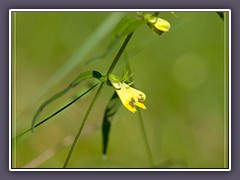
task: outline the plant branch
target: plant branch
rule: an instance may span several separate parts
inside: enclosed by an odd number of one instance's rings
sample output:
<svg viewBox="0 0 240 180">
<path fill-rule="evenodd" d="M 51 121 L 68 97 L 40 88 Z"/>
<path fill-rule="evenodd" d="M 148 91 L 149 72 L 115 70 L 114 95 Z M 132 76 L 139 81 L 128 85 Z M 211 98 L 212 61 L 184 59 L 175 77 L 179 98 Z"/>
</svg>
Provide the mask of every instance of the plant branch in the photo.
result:
<svg viewBox="0 0 240 180">
<path fill-rule="evenodd" d="M 92 109 L 95 102 L 101 91 L 103 86 L 105 83 L 103 82 L 98 89 L 98 90 L 95 95 L 90 105 L 89 106 L 87 111 L 81 124 L 77 134 L 72 145 L 67 157 L 64 164 L 63 168 L 66 168 L 73 152 L 75 148 L 77 143 L 82 131 L 88 117 Z"/>
<path fill-rule="evenodd" d="M 138 110 L 139 118 L 139 120 L 140 124 L 143 137 L 143 138 L 147 152 L 150 165 L 152 166 L 150 167 L 154 167 L 155 166 L 154 163 L 152 154 L 149 143 L 147 137 L 146 132 L 144 126 L 142 115 L 140 110 Z"/>
<path fill-rule="evenodd" d="M 93 98 L 92 102 L 91 102 L 83 119 L 83 121 L 82 121 L 76 136 L 70 150 L 64 163 L 63 168 L 66 168 L 68 164 L 74 150 L 77 144 L 79 138 L 82 132 L 83 128 L 90 113 L 93 107 L 95 102 L 96 102 L 97 98 L 99 95 L 105 83 L 106 82 L 102 82 L 98 90 Z M 106 76 L 110 75 L 115 67 L 126 47 L 133 34 L 133 32 L 126 37 L 126 38 L 124 42 L 119 50 L 112 63 L 106 75 Z"/>
<path fill-rule="evenodd" d="M 126 38 L 124 42 L 119 50 L 112 63 L 107 73 L 107 76 L 112 73 L 112 72 L 116 65 L 119 59 L 126 47 L 133 34 L 133 32 L 129 34 Z"/>
<path fill-rule="evenodd" d="M 155 166 L 154 163 L 152 154 L 149 143 L 147 137 L 143 121 L 142 115 L 140 109 L 138 110 L 139 120 L 140 124 L 142 133 L 143 134 L 143 138 L 145 145 L 148 155 L 148 159 L 151 166 L 153 167 Z M 127 69 L 129 72 L 129 74 L 132 74 L 130 65 L 128 59 L 127 55 L 126 58 L 126 65 Z M 133 79 L 131 76 L 130 81 L 133 81 Z M 131 86 L 134 87 L 134 85 Z"/>
</svg>

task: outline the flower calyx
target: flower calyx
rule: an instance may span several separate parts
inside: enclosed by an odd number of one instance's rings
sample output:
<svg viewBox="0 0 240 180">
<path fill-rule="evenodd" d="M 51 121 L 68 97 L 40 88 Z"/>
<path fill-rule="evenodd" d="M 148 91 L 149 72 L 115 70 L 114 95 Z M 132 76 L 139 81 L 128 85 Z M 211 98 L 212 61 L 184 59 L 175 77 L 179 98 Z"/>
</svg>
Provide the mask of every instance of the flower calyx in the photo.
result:
<svg viewBox="0 0 240 180">
<path fill-rule="evenodd" d="M 145 101 L 146 97 L 146 95 L 142 92 L 130 86 L 134 82 L 128 83 L 125 82 L 133 75 L 131 75 L 129 76 L 127 72 L 121 79 L 119 79 L 115 76 L 111 74 L 108 78 L 111 84 L 114 88 L 120 99 L 123 105 L 130 111 L 134 113 L 137 111 L 136 108 L 137 106 L 143 109 L 146 109 L 146 106 L 142 103 Z"/>
</svg>

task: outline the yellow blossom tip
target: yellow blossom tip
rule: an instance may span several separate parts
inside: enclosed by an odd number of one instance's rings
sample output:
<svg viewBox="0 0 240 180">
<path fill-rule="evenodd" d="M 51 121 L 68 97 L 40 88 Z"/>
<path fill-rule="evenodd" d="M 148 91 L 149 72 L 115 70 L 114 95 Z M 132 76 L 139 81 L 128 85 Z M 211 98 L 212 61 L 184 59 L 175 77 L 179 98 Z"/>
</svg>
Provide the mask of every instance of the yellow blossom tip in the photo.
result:
<svg viewBox="0 0 240 180">
<path fill-rule="evenodd" d="M 111 83 L 119 97 L 123 105 L 130 111 L 134 113 L 137 111 L 136 106 L 137 106 L 143 109 L 146 109 L 146 107 L 143 103 L 144 100 L 145 102 L 146 96 L 142 91 L 141 93 L 141 91 L 131 87 L 131 86 L 123 82 L 119 81 L 118 82 L 112 79 L 109 79 Z M 111 77 L 113 77 L 112 75 Z"/>
<path fill-rule="evenodd" d="M 137 106 L 143 109 L 147 109 L 145 105 L 143 103 L 139 102 L 137 102 L 136 105 Z"/>
<path fill-rule="evenodd" d="M 171 27 L 169 22 L 165 20 L 154 15 L 149 14 L 145 14 L 144 17 L 145 20 L 146 18 L 147 22 L 147 23 L 152 30 L 153 28 L 153 31 L 160 35 L 164 32 L 168 32 L 170 28 Z"/>
</svg>

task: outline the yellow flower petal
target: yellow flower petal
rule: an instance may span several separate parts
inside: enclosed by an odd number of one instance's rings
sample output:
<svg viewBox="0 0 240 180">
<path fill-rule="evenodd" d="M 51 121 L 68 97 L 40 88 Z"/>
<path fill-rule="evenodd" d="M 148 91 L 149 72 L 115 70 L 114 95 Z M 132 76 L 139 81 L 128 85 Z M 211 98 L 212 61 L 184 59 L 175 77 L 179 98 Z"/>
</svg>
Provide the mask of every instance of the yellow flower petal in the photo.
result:
<svg viewBox="0 0 240 180">
<path fill-rule="evenodd" d="M 139 102 L 143 102 L 146 98 L 146 95 L 142 92 L 134 88 L 130 87 L 129 86 L 129 91 L 135 98 L 136 96 Z"/>
<path fill-rule="evenodd" d="M 153 15 L 149 14 L 145 14 L 144 16 L 144 20 L 145 18 L 148 22 L 147 23 L 151 29 L 155 32 L 160 35 L 164 32 L 168 32 L 170 28 L 171 27 L 169 22 L 163 19 Z"/>
<path fill-rule="evenodd" d="M 123 105 L 130 111 L 134 113 L 138 110 L 136 110 L 136 106 L 137 106 L 143 109 L 146 109 L 145 105 L 142 102 L 146 99 L 146 95 L 142 92 L 138 90 L 131 87 L 125 83 L 117 82 L 112 82 L 111 80 L 111 82 Z"/>
<path fill-rule="evenodd" d="M 132 106 L 128 104 L 124 104 L 125 107 L 129 110 L 134 113 L 137 111 L 135 107 L 132 107 Z"/>
<path fill-rule="evenodd" d="M 131 94 L 123 89 L 119 90 L 116 90 L 117 93 L 119 97 L 122 102 L 123 105 L 129 110 L 134 113 L 136 112 L 135 104 L 136 100 L 131 96 Z"/>
<path fill-rule="evenodd" d="M 159 18 L 158 17 L 156 23 L 153 24 L 154 27 L 161 31 L 165 32 L 169 31 L 170 27 L 170 23 L 167 21 L 163 19 Z"/>
<path fill-rule="evenodd" d="M 143 109 L 147 109 L 145 105 L 144 104 L 140 102 L 136 102 L 136 106 L 137 106 Z"/>
</svg>

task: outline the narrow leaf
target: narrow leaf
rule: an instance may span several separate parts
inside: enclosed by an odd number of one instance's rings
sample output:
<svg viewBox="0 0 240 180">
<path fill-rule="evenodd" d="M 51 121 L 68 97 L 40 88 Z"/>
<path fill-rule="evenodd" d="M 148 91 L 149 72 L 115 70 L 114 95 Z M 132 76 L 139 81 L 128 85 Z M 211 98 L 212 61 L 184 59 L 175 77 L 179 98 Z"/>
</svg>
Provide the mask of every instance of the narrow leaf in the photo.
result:
<svg viewBox="0 0 240 180">
<path fill-rule="evenodd" d="M 46 118 L 40 122 L 35 125 L 34 124 L 34 128 L 38 127 L 39 126 L 47 121 L 58 114 L 59 113 L 67 108 L 72 104 L 82 97 L 89 92 L 99 84 L 98 82 L 97 84 L 96 84 L 80 95 L 72 101 L 71 102 L 67 104 L 63 107 Z M 23 132 L 16 136 L 16 138 L 18 138 L 30 131 L 33 129 L 31 128 Z"/>
<path fill-rule="evenodd" d="M 223 21 L 224 21 L 224 12 L 216 12 Z"/>
<path fill-rule="evenodd" d="M 116 46 L 120 39 L 119 37 L 115 37 L 109 44 L 106 50 L 100 55 L 93 57 L 86 61 L 84 65 L 87 65 L 94 62 L 98 60 L 100 60 L 108 56 L 113 50 L 115 46 Z"/>
<path fill-rule="evenodd" d="M 103 152 L 102 150 L 103 155 L 106 155 L 107 151 L 107 148 L 109 139 L 109 135 L 111 126 L 111 122 L 119 107 L 121 103 L 119 98 L 116 92 L 115 91 L 108 103 L 107 107 L 105 111 L 102 125 L 102 129 L 103 145 Z"/>
<path fill-rule="evenodd" d="M 81 44 L 65 62 L 46 82 L 43 87 L 39 89 L 37 95 L 35 96 L 30 104 L 31 105 L 37 101 L 35 100 L 42 98 L 43 94 L 44 94 L 49 91 L 52 87 L 58 83 L 72 71 L 74 67 L 75 67 L 81 63 L 82 63 L 85 57 L 94 50 L 97 46 L 101 45 L 102 41 L 107 37 L 109 36 L 109 35 L 115 27 L 118 22 L 119 21 L 123 18 L 126 13 L 127 12 L 113 12 L 103 20 L 98 26 L 93 28 L 93 30 L 89 36 L 90 37 L 87 37 L 85 42 L 81 43 Z"/>
<path fill-rule="evenodd" d="M 146 22 L 145 20 L 135 17 L 126 17 L 122 19 L 113 31 L 114 38 L 115 37 L 124 36 L 135 31 L 136 29 L 140 27 L 140 25 L 145 24 Z"/>
<path fill-rule="evenodd" d="M 131 33 L 135 31 L 141 25 L 145 23 L 146 23 L 146 21 L 142 19 L 135 17 L 125 17 L 118 23 L 112 33 L 113 37 L 113 38 L 110 43 L 107 49 L 102 55 L 94 57 L 87 61 L 86 61 L 85 65 L 90 63 L 96 60 L 99 60 L 104 58 L 108 55 L 110 54 L 110 53 L 114 48 L 117 44 L 121 38 L 122 37 Z"/>
<path fill-rule="evenodd" d="M 74 87 L 83 81 L 90 78 L 95 78 L 101 81 L 102 82 L 106 79 L 102 79 L 105 77 L 103 76 L 102 75 L 102 74 L 96 71 L 88 71 L 86 72 L 85 72 L 81 74 L 77 77 L 70 83 L 69 87 Z"/>
<path fill-rule="evenodd" d="M 70 83 L 66 88 L 54 95 L 43 103 L 38 109 L 33 118 L 31 128 L 33 132 L 35 124 L 35 123 L 37 119 L 45 107 L 51 103 L 65 94 L 71 89 L 78 85 L 79 84 L 83 81 L 90 78 L 95 78 L 101 81 L 101 82 L 105 80 L 104 76 L 100 75 L 102 74 L 96 71 L 88 71 L 81 74 Z"/>
</svg>

